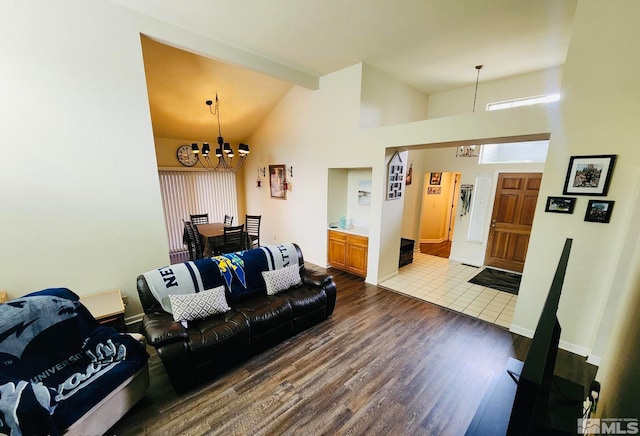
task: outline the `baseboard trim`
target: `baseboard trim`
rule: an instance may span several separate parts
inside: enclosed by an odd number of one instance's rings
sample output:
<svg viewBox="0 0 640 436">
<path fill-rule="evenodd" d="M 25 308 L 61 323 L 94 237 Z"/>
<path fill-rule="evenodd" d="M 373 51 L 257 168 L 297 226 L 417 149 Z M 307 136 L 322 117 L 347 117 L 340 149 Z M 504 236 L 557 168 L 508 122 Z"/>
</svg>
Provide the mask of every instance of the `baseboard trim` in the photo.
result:
<svg viewBox="0 0 640 436">
<path fill-rule="evenodd" d="M 145 313 L 139 313 L 125 318 L 125 323 L 126 325 L 130 325 L 138 323 L 142 321 L 144 314 Z"/>
<path fill-rule="evenodd" d="M 398 275 L 399 275 L 399 271 L 396 271 L 384 277 L 379 278 L 377 282 L 378 283 L 370 283 L 376 285 L 381 283 L 389 279 Z M 368 281 L 367 283 L 369 283 Z"/>
<path fill-rule="evenodd" d="M 601 356 L 597 356 L 589 355 L 587 358 L 586 362 L 588 363 L 599 367 L 601 364 L 602 357 Z"/>
<path fill-rule="evenodd" d="M 589 355 L 589 350 L 586 348 L 566 341 L 560 340 L 559 344 L 559 348 L 572 353 L 585 357 Z M 535 331 L 528 329 L 512 324 L 509 331 L 528 338 L 532 339 Z"/>
<path fill-rule="evenodd" d="M 450 256 L 448 260 L 458 262 L 467 265 L 474 266 L 480 268 L 483 266 L 483 263 L 479 263 L 479 264 L 474 260 Z"/>
</svg>

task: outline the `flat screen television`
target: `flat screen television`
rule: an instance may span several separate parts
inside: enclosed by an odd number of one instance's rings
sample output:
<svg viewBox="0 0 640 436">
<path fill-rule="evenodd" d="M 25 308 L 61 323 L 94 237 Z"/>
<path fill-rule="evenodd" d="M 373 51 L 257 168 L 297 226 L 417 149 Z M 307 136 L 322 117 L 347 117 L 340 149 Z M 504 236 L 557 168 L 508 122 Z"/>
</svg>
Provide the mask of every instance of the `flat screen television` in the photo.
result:
<svg viewBox="0 0 640 436">
<path fill-rule="evenodd" d="M 508 426 L 507 435 L 520 435 L 539 434 L 540 429 L 548 426 L 552 412 L 550 402 L 550 396 L 554 379 L 554 369 L 560 336 L 561 328 L 556 315 L 572 243 L 572 239 L 567 238 L 548 294 L 520 374 L 512 376 L 517 384 L 516 393 L 511 412 Z"/>
</svg>

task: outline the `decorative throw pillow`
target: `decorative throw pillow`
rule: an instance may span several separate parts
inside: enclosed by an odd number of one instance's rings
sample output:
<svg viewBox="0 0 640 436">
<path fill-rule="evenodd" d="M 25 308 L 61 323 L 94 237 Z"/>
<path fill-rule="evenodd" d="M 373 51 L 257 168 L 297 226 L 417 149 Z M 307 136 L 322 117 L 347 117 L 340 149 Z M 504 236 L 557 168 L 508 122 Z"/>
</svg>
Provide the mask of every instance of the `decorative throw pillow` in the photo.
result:
<svg viewBox="0 0 640 436">
<path fill-rule="evenodd" d="M 225 296 L 225 286 L 220 286 L 215 288 L 197 293 L 177 295 L 169 295 L 171 305 L 174 319 L 176 322 L 189 321 L 196 319 L 203 318 L 215 314 L 227 312 L 230 308 L 227 303 Z"/>
<path fill-rule="evenodd" d="M 274 295 L 281 291 L 300 284 L 301 280 L 298 264 L 294 264 L 289 266 L 269 271 L 263 271 L 262 275 L 264 279 L 268 296 L 269 295 Z"/>
</svg>

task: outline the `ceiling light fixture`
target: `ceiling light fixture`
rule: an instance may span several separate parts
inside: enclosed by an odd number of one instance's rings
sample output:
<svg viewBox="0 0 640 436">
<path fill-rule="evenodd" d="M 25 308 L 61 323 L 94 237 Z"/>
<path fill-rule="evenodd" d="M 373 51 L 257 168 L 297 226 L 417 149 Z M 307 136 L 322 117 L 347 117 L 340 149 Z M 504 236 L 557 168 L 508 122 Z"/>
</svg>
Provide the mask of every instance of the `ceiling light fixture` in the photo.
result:
<svg viewBox="0 0 640 436">
<path fill-rule="evenodd" d="M 228 142 L 224 142 L 224 139 L 221 133 L 220 120 L 219 100 L 216 92 L 215 102 L 208 100 L 204 102 L 209 108 L 211 114 L 216 116 L 218 128 L 217 147 L 215 151 L 215 155 L 218 159 L 218 163 L 214 166 L 209 156 L 211 151 L 210 146 L 207 142 L 203 142 L 201 154 L 197 143 L 193 143 L 191 151 L 198 159 L 198 163 L 207 170 L 212 171 L 217 171 L 236 172 L 242 167 L 247 156 L 250 152 L 248 144 L 239 143 L 238 150 L 239 159 L 234 162 L 233 159 L 235 155 L 233 150 Z"/>
<path fill-rule="evenodd" d="M 460 146 L 456 148 L 456 157 L 478 157 L 479 153 L 480 145 L 466 145 L 464 146 Z M 479 79 L 480 70 L 483 68 L 483 65 L 476 65 L 475 68 L 477 71 L 477 75 L 476 79 L 473 106 L 472 112 L 474 113 L 476 104 Z"/>
</svg>

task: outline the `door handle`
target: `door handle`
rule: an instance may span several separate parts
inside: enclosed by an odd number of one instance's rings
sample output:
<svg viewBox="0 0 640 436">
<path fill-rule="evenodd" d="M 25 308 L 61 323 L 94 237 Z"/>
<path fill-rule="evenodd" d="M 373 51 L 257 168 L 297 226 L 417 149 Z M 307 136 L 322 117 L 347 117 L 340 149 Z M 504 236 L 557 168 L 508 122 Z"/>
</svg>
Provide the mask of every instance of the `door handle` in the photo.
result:
<svg viewBox="0 0 640 436">
<path fill-rule="evenodd" d="M 496 226 L 497 220 L 492 220 L 491 224 L 491 228 L 495 228 Z"/>
</svg>

